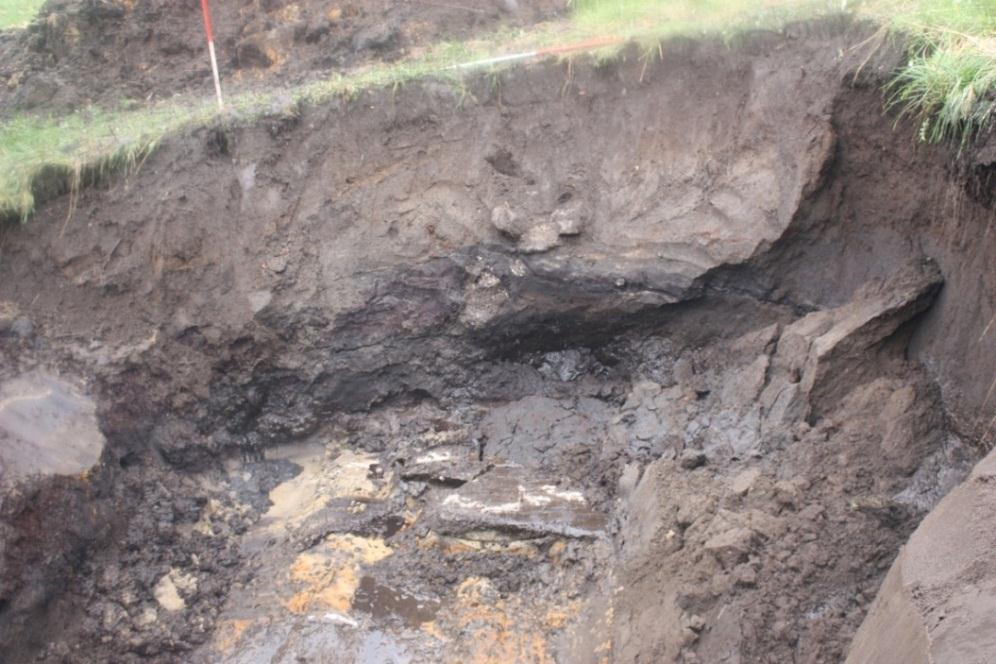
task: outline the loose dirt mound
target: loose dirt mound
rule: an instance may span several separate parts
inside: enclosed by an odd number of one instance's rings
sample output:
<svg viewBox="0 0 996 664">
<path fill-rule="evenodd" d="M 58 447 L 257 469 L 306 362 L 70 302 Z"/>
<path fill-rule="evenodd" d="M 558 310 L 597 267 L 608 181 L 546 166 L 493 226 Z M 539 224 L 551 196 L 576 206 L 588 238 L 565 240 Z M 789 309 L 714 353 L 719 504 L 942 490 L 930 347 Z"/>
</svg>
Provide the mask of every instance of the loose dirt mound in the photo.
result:
<svg viewBox="0 0 996 664">
<path fill-rule="evenodd" d="M 130 99 L 145 102 L 195 90 L 209 96 L 212 90 L 199 2 L 191 0 L 49 0 L 34 23 L 24 31 L 0 33 L 0 107 L 4 116 L 19 111 L 59 112 L 95 103 L 114 106 Z M 303 0 L 222 0 L 211 3 L 219 59 L 227 90 L 262 84 L 279 87 L 376 61 L 393 60 L 439 40 L 454 40 L 507 26 L 526 25 L 567 12 L 563 0 L 522 0 L 512 6 L 502 0 L 458 0 L 450 3 L 425 0 Z"/>
<path fill-rule="evenodd" d="M 548 63 L 471 82 L 465 97 L 436 82 L 364 94 L 237 130 L 205 129 L 167 142 L 133 177 L 82 193 L 70 218 L 68 200 L 51 201 L 27 225 L 6 229 L 0 266 L 0 377 L 5 383 L 39 367 L 69 377 L 87 377 L 106 443 L 101 462 L 79 477 L 52 476 L 5 489 L 0 599 L 3 646 L 13 661 L 255 661 L 706 662 L 840 662 L 900 545 L 928 510 L 967 473 L 989 421 L 985 414 L 996 356 L 971 352 L 990 333 L 996 283 L 983 257 L 996 246 L 991 207 L 946 170 L 952 154 L 920 150 L 881 113 L 880 78 L 894 63 L 884 53 L 866 62 L 867 28 L 833 21 L 748 36 L 733 49 L 712 40 L 669 44 L 650 62 L 633 53 L 609 64 Z"/>
</svg>

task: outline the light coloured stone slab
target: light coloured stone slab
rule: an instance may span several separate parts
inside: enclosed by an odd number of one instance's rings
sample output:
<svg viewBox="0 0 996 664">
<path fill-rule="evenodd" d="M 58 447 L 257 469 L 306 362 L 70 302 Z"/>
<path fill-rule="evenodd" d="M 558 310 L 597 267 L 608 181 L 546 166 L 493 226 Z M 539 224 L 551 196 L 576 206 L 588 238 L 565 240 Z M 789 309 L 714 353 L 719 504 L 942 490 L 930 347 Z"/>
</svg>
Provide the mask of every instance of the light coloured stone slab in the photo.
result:
<svg viewBox="0 0 996 664">
<path fill-rule="evenodd" d="M 97 463 L 104 448 L 105 440 L 97 425 L 95 404 L 82 391 L 62 380 L 42 373 L 29 373 L 0 384 L 0 482 L 7 483 L 38 475 L 71 475 L 85 472 Z"/>
</svg>

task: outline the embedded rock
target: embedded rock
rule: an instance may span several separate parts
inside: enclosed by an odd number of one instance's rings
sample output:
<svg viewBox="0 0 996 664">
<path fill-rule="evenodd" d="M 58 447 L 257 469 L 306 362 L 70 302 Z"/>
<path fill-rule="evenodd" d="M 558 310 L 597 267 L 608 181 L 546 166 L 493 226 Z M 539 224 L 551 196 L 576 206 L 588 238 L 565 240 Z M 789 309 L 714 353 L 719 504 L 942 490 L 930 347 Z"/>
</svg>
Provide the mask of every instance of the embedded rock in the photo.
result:
<svg viewBox="0 0 996 664">
<path fill-rule="evenodd" d="M 938 267 L 932 262 L 921 261 L 904 265 L 888 278 L 873 281 L 858 289 L 851 301 L 839 307 L 814 312 L 787 326 L 782 333 L 772 363 L 772 379 L 760 398 L 769 420 L 786 423 L 804 416 L 820 415 L 827 404 L 836 402 L 854 385 L 868 378 L 868 354 L 890 337 L 905 323 L 924 311 L 930 306 L 943 281 Z"/>
<path fill-rule="evenodd" d="M 996 649 L 996 452 L 990 452 L 965 481 L 944 498 L 919 526 L 894 562 L 849 651 L 846 664 L 980 664 L 991 661 Z"/>
<path fill-rule="evenodd" d="M 429 523 L 442 534 L 462 534 L 470 532 L 494 530 L 531 536 L 558 535 L 573 537 L 597 537 L 606 526 L 606 517 L 593 509 L 581 491 L 568 487 L 558 486 L 556 479 L 537 477 L 519 466 L 498 466 L 487 473 L 435 501 L 429 509 Z"/>
<path fill-rule="evenodd" d="M 105 441 L 98 427 L 95 404 L 75 387 L 55 377 L 39 373 L 31 373 L 0 384 L 0 484 L 6 484 L 30 477 L 53 475 L 74 475 L 87 471 L 99 461 Z"/>
</svg>

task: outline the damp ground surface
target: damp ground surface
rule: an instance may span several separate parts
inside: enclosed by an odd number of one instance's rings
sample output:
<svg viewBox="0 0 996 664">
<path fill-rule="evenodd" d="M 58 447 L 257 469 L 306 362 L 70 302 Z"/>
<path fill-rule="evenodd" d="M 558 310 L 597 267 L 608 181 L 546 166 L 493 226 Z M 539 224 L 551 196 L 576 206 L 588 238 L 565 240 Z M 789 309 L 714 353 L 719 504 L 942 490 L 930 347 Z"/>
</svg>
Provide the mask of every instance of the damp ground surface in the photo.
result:
<svg viewBox="0 0 996 664">
<path fill-rule="evenodd" d="M 890 50 L 862 51 L 874 29 L 835 18 L 746 35 L 733 45 L 707 39 L 666 42 L 654 58 L 632 48 L 611 61 L 547 62 L 474 79 L 460 92 L 435 81 L 312 106 L 244 128 L 208 127 L 168 140 L 135 174 L 47 202 L 29 224 L 3 228 L 0 262 L 0 646 L 13 662 L 838 662 L 874 649 L 888 629 L 861 626 L 878 593 L 905 583 L 892 564 L 914 530 L 904 573 L 913 578 L 927 513 L 989 480 L 985 465 L 968 474 L 991 444 L 993 302 L 991 149 L 916 148 L 910 128 L 883 114 L 880 86 L 899 60 Z M 964 574 L 928 598 L 932 608 L 973 591 L 993 551 L 966 547 Z M 980 541 L 992 535 L 991 502 L 972 502 Z M 958 662 L 984 657 L 986 641 L 963 638 Z"/>
</svg>

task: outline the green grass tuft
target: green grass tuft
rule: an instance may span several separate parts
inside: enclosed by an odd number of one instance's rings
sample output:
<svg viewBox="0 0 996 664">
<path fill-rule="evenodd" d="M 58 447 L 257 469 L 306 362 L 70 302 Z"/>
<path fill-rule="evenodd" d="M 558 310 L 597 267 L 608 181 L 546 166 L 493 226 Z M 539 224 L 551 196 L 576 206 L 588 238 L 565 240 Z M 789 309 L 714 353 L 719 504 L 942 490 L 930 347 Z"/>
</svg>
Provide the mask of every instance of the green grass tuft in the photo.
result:
<svg viewBox="0 0 996 664">
<path fill-rule="evenodd" d="M 955 46 L 926 47 L 912 55 L 908 63 L 889 86 L 889 105 L 900 109 L 901 116 L 915 116 L 920 124 L 919 136 L 922 141 L 936 143 L 952 140 L 964 148 L 980 133 L 988 130 L 996 113 L 996 59 L 965 44 Z"/>
<path fill-rule="evenodd" d="M 996 108 L 996 0 L 867 0 L 857 5 L 856 11 L 907 37 L 910 42 L 909 60 L 887 87 L 889 107 L 898 109 L 901 117 L 914 117 L 920 122 L 919 137 L 922 141 L 936 143 L 951 141 L 963 148 L 992 126 Z"/>
<path fill-rule="evenodd" d="M 571 5 L 574 9 L 576 29 L 591 35 L 610 34 L 653 45 L 668 37 L 676 35 L 716 34 L 730 37 L 752 28 L 779 29 L 792 20 L 811 18 L 840 12 L 839 0 L 572 0 Z"/>
<path fill-rule="evenodd" d="M 0 126 L 0 218 L 18 217 L 25 221 L 34 209 L 36 192 L 41 188 L 53 190 L 77 188 L 84 174 L 89 174 L 91 179 L 139 162 L 165 134 L 197 122 L 207 122 L 211 116 L 211 107 L 206 104 L 201 107 L 188 108 L 168 106 L 127 113 L 110 113 L 93 109 L 61 118 L 17 117 Z"/>
<path fill-rule="evenodd" d="M 25 26 L 35 17 L 44 0 L 0 0 L 0 29 L 16 28 Z"/>
<path fill-rule="evenodd" d="M 991 34 L 996 28 L 996 0 L 851 0 L 848 4 L 856 11 L 898 31 L 912 35 L 923 34 L 932 39 L 938 33 L 959 33 L 963 35 L 980 35 Z"/>
</svg>

